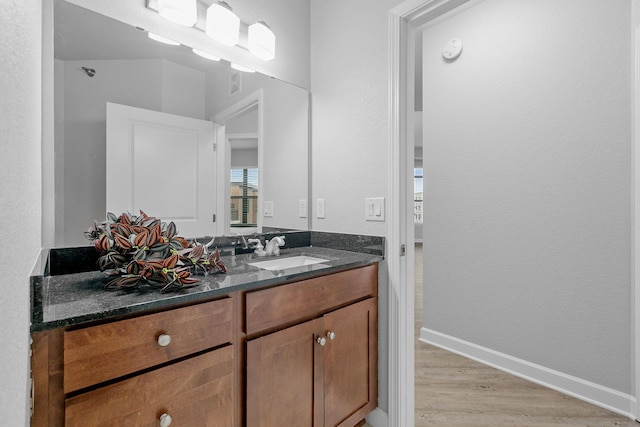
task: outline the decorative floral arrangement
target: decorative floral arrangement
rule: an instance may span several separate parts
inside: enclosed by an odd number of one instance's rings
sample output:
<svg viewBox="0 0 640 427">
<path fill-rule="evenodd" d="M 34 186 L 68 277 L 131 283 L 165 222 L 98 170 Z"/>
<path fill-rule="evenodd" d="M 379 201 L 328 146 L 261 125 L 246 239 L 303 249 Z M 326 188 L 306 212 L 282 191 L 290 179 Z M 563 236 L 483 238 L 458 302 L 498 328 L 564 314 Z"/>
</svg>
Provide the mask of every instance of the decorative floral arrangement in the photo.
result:
<svg viewBox="0 0 640 427">
<path fill-rule="evenodd" d="M 201 269 L 205 275 L 216 272 L 226 273 L 226 268 L 220 260 L 220 254 L 217 249 L 210 253 L 208 249 L 212 242 L 206 245 L 194 241 L 190 242 L 178 235 L 174 222 L 165 223 L 140 211 L 138 217 L 125 212 L 118 217 L 108 212 L 106 221 L 99 224 L 97 222 L 84 234 L 101 254 L 98 260 L 99 271 L 110 270 L 110 274 L 117 277 L 107 283 L 104 289 L 133 288 L 144 286 L 159 288 L 162 293 L 180 289 L 186 286 L 193 286 L 200 281 L 190 276 L 193 270 Z"/>
</svg>

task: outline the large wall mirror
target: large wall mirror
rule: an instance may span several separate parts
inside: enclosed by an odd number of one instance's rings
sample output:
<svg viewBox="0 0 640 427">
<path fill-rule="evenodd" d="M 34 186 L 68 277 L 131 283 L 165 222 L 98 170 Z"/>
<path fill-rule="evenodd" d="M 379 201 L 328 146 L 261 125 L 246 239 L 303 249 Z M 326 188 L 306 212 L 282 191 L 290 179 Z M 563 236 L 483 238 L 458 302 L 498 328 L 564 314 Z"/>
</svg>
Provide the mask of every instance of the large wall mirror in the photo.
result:
<svg viewBox="0 0 640 427">
<path fill-rule="evenodd" d="M 181 207 L 211 199 L 213 208 L 205 216 L 210 225 L 199 231 L 180 232 L 186 237 L 259 232 L 263 229 L 309 229 L 308 215 L 300 210 L 309 200 L 309 93 L 304 89 L 264 75 L 233 70 L 227 60 L 213 61 L 195 55 L 189 47 L 166 45 L 150 39 L 145 31 L 61 0 L 54 0 L 54 25 L 55 233 L 55 246 L 87 245 L 83 232 L 95 221 L 104 220 L 108 207 L 108 193 L 125 194 L 128 200 L 145 192 L 144 206 L 134 206 L 152 215 L 167 219 L 155 212 L 170 206 L 179 218 Z M 174 116 L 212 123 L 215 157 L 199 156 L 207 161 L 197 166 L 202 179 L 213 187 L 202 194 L 194 194 L 189 181 L 194 173 L 195 165 L 182 150 L 170 149 L 157 129 L 147 132 L 153 143 L 134 148 L 113 147 L 114 134 L 122 139 L 134 131 L 124 131 L 119 134 L 107 122 L 107 109 L 114 106 L 158 116 L 159 126 L 169 126 Z M 153 176 L 153 184 L 142 188 L 134 184 L 139 175 Z M 136 149 L 145 154 L 137 160 L 127 159 Z"/>
</svg>

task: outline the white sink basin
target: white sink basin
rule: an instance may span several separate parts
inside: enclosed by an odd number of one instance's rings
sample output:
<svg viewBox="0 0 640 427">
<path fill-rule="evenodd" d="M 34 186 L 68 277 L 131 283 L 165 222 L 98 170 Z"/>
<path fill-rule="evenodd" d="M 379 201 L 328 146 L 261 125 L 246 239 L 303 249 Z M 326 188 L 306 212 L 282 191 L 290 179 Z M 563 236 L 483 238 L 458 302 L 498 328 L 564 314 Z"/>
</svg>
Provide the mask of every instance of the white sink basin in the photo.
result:
<svg viewBox="0 0 640 427">
<path fill-rule="evenodd" d="M 326 262 L 328 260 L 305 255 L 299 255 L 301 256 L 296 256 L 284 258 L 275 258 L 264 261 L 253 262 L 247 264 L 262 269 L 274 271 L 298 267 Z"/>
</svg>

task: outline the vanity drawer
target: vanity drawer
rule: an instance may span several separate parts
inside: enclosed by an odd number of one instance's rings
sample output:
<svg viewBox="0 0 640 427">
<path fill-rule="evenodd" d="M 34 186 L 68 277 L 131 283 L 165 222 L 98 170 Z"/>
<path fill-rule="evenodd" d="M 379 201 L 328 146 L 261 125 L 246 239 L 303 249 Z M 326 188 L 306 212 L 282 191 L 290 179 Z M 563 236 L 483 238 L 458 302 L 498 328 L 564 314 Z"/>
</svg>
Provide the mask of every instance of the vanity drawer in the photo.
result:
<svg viewBox="0 0 640 427">
<path fill-rule="evenodd" d="M 377 263 L 363 267 L 281 286 L 246 293 L 246 333 L 251 334 L 313 317 L 349 303 L 370 296 L 377 296 Z"/>
<path fill-rule="evenodd" d="M 158 426 L 161 415 L 168 414 L 176 426 L 233 426 L 233 347 L 231 345 L 128 379 L 112 384 L 66 399 L 65 404 L 65 426 L 113 426 L 117 425 L 138 426 Z"/>
<path fill-rule="evenodd" d="M 231 297 L 210 302 L 114 322 L 72 331 L 64 332 L 64 392 L 67 393 L 144 369 L 203 350 L 232 342 L 232 308 Z"/>
</svg>

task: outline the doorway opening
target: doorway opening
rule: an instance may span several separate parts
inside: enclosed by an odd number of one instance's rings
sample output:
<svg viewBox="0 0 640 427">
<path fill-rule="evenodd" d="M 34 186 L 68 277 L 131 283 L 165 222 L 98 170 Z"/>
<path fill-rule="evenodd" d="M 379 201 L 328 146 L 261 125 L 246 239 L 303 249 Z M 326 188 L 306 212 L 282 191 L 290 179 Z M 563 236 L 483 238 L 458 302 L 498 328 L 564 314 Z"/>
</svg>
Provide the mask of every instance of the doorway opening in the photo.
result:
<svg viewBox="0 0 640 427">
<path fill-rule="evenodd" d="M 390 204 L 398 206 L 399 220 L 390 224 L 389 250 L 390 298 L 390 335 L 396 333 L 398 337 L 390 337 L 390 379 L 395 383 L 390 385 L 390 423 L 398 425 L 412 425 L 414 394 L 406 392 L 413 389 L 413 369 L 406 366 L 413 363 L 413 302 L 406 284 L 412 283 L 415 257 L 413 250 L 407 250 L 407 257 L 402 257 L 396 249 L 406 243 L 407 249 L 412 248 L 416 233 L 411 222 L 413 206 L 412 192 L 410 188 L 411 172 L 415 155 L 411 136 L 414 126 L 413 108 L 411 94 L 415 90 L 412 71 L 415 66 L 414 48 L 416 31 L 424 24 L 440 18 L 446 13 L 466 4 L 466 1 L 407 1 L 391 11 L 391 66 L 390 73 L 392 82 L 391 95 L 392 110 L 391 119 L 391 181 L 392 195 Z M 632 87 L 634 111 L 633 143 L 634 149 L 633 170 L 635 181 L 632 191 L 636 209 L 632 211 L 633 231 L 632 242 L 635 254 L 631 272 L 633 305 L 632 312 L 632 361 L 632 388 L 637 398 L 630 403 L 626 395 L 624 404 L 630 406 L 630 411 L 638 416 L 638 402 L 637 395 L 640 388 L 640 369 L 635 361 L 640 350 L 640 328 L 636 327 L 640 308 L 640 277 L 637 256 L 640 246 L 640 172 L 640 125 L 637 118 L 640 105 L 640 73 L 636 64 L 633 73 L 634 78 Z M 638 22 L 638 2 L 634 0 L 634 23 L 635 38 L 632 44 L 635 57 L 631 62 L 637 64 L 640 56 L 640 32 Z M 403 395 L 404 399 L 394 398 L 393 392 L 398 396 Z"/>
<path fill-rule="evenodd" d="M 264 181 L 263 154 L 263 90 L 258 90 L 224 110 L 214 116 L 212 120 L 219 125 L 217 135 L 219 157 L 222 161 L 223 174 L 219 179 L 226 184 L 218 203 L 223 208 L 224 213 L 219 220 L 224 221 L 224 234 L 228 235 L 261 233 L 262 229 L 262 217 L 263 193 L 259 189 Z"/>
<path fill-rule="evenodd" d="M 230 198 L 229 223 L 231 234 L 249 234 L 257 232 L 258 220 L 258 201 L 260 190 L 258 159 L 258 138 L 257 133 L 242 134 L 230 133 L 227 137 L 231 151 L 230 158 Z"/>
</svg>

